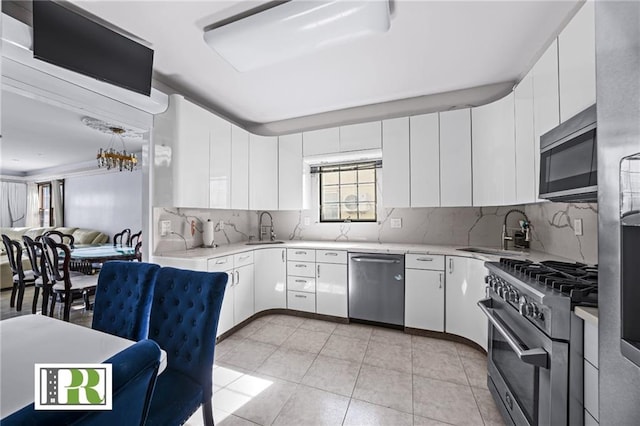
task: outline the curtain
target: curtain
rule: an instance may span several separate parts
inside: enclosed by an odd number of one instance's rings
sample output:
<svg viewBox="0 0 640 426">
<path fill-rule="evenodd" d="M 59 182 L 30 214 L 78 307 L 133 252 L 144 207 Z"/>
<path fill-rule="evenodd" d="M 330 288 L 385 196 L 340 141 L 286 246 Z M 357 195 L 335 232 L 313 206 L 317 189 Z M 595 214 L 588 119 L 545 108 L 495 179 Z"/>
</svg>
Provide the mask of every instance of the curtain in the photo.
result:
<svg viewBox="0 0 640 426">
<path fill-rule="evenodd" d="M 39 200 L 38 189 L 37 184 L 32 182 L 27 184 L 27 194 L 26 217 L 25 226 L 30 227 L 40 227 L 39 212 Z"/>
<path fill-rule="evenodd" d="M 51 205 L 53 209 L 53 221 L 52 226 L 59 227 L 64 226 L 63 219 L 63 205 L 62 201 L 61 180 L 51 180 Z"/>
<path fill-rule="evenodd" d="M 0 227 L 24 227 L 27 201 L 26 194 L 26 184 L 17 182 L 8 182 L 4 181 L 0 183 Z"/>
</svg>

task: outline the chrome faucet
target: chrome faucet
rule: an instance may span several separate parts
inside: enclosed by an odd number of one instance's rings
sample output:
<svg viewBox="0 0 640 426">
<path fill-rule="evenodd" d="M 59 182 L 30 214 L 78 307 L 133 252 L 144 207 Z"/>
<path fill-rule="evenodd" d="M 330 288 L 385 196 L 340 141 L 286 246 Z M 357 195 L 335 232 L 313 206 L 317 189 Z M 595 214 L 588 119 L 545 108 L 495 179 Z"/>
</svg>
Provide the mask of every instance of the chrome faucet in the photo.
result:
<svg viewBox="0 0 640 426">
<path fill-rule="evenodd" d="M 504 250 L 508 250 L 508 242 L 514 240 L 514 237 L 508 234 L 507 225 L 507 220 L 511 213 L 519 213 L 523 216 L 525 220 L 525 226 L 521 227 L 524 228 L 525 236 L 524 241 L 529 242 L 530 240 L 530 223 L 529 219 L 526 214 L 522 210 L 516 209 L 512 209 L 507 212 L 505 216 L 501 234 L 502 246 Z"/>
<path fill-rule="evenodd" d="M 259 241 L 263 241 L 264 239 L 263 237 L 267 235 L 267 228 L 269 231 L 269 235 L 270 241 L 275 241 L 276 235 L 274 231 L 274 227 L 272 215 L 268 211 L 263 211 L 259 217 Z M 270 221 L 270 225 L 263 225 L 263 218 L 265 214 L 269 217 Z"/>
</svg>

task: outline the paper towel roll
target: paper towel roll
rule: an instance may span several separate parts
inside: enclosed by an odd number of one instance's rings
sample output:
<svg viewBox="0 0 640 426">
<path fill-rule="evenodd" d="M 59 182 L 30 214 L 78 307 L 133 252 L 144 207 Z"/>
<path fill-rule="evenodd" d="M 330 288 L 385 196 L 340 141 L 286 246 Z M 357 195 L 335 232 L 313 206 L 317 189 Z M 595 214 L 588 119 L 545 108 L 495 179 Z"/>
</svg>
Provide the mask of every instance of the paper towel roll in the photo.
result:
<svg viewBox="0 0 640 426">
<path fill-rule="evenodd" d="M 213 247 L 214 245 L 214 221 L 213 223 L 210 219 L 204 223 L 203 228 L 203 245 L 206 247 Z"/>
</svg>

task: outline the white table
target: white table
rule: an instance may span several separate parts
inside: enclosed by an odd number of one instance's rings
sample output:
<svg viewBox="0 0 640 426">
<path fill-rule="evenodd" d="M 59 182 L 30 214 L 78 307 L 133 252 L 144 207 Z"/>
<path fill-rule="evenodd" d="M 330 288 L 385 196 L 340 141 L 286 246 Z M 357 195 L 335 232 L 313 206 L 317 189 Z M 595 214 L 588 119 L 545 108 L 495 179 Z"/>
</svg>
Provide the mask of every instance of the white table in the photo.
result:
<svg viewBox="0 0 640 426">
<path fill-rule="evenodd" d="M 43 315 L 27 315 L 0 321 L 0 418 L 3 418 L 34 401 L 34 363 L 101 363 L 136 342 Z M 166 367 L 166 352 L 162 349 L 160 372 Z"/>
</svg>

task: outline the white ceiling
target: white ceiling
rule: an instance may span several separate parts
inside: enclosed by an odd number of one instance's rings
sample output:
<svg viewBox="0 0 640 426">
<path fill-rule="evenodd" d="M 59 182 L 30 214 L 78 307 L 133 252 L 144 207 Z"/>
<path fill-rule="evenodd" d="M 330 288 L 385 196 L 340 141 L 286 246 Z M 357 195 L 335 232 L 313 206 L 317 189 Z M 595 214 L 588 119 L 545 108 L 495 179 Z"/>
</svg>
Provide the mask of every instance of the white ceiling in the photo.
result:
<svg viewBox="0 0 640 426">
<path fill-rule="evenodd" d="M 415 103 L 415 98 L 491 84 L 517 81 L 524 75 L 575 8 L 577 1 L 426 1 L 392 0 L 392 19 L 390 31 L 253 71 L 239 73 L 204 43 L 203 28 L 266 2 L 242 1 L 100 1 L 72 0 L 75 4 L 92 14 L 148 42 L 155 51 L 154 68 L 158 79 L 205 106 L 217 111 L 251 130 L 269 132 L 269 123 L 281 122 L 276 128 L 284 132 L 366 119 L 363 115 L 348 117 L 349 111 L 327 118 L 334 121 L 308 119 L 323 113 L 385 102 L 414 98 L 412 109 L 417 113 L 430 107 L 428 99 Z M 480 98 L 472 92 L 464 92 L 440 107 L 467 105 L 501 95 L 509 85 L 494 87 L 493 92 Z M 407 113 L 400 103 L 390 103 L 384 114 L 391 116 Z"/>
<path fill-rule="evenodd" d="M 97 149 L 109 147 L 111 136 L 86 126 L 81 122 L 82 114 L 8 91 L 2 90 L 2 137 L 0 149 L 0 168 L 3 174 L 27 174 L 48 168 L 91 161 L 95 161 Z M 124 138 L 127 151 L 137 152 L 142 149 L 143 139 Z M 119 143 L 114 148 L 122 149 Z"/>
</svg>

